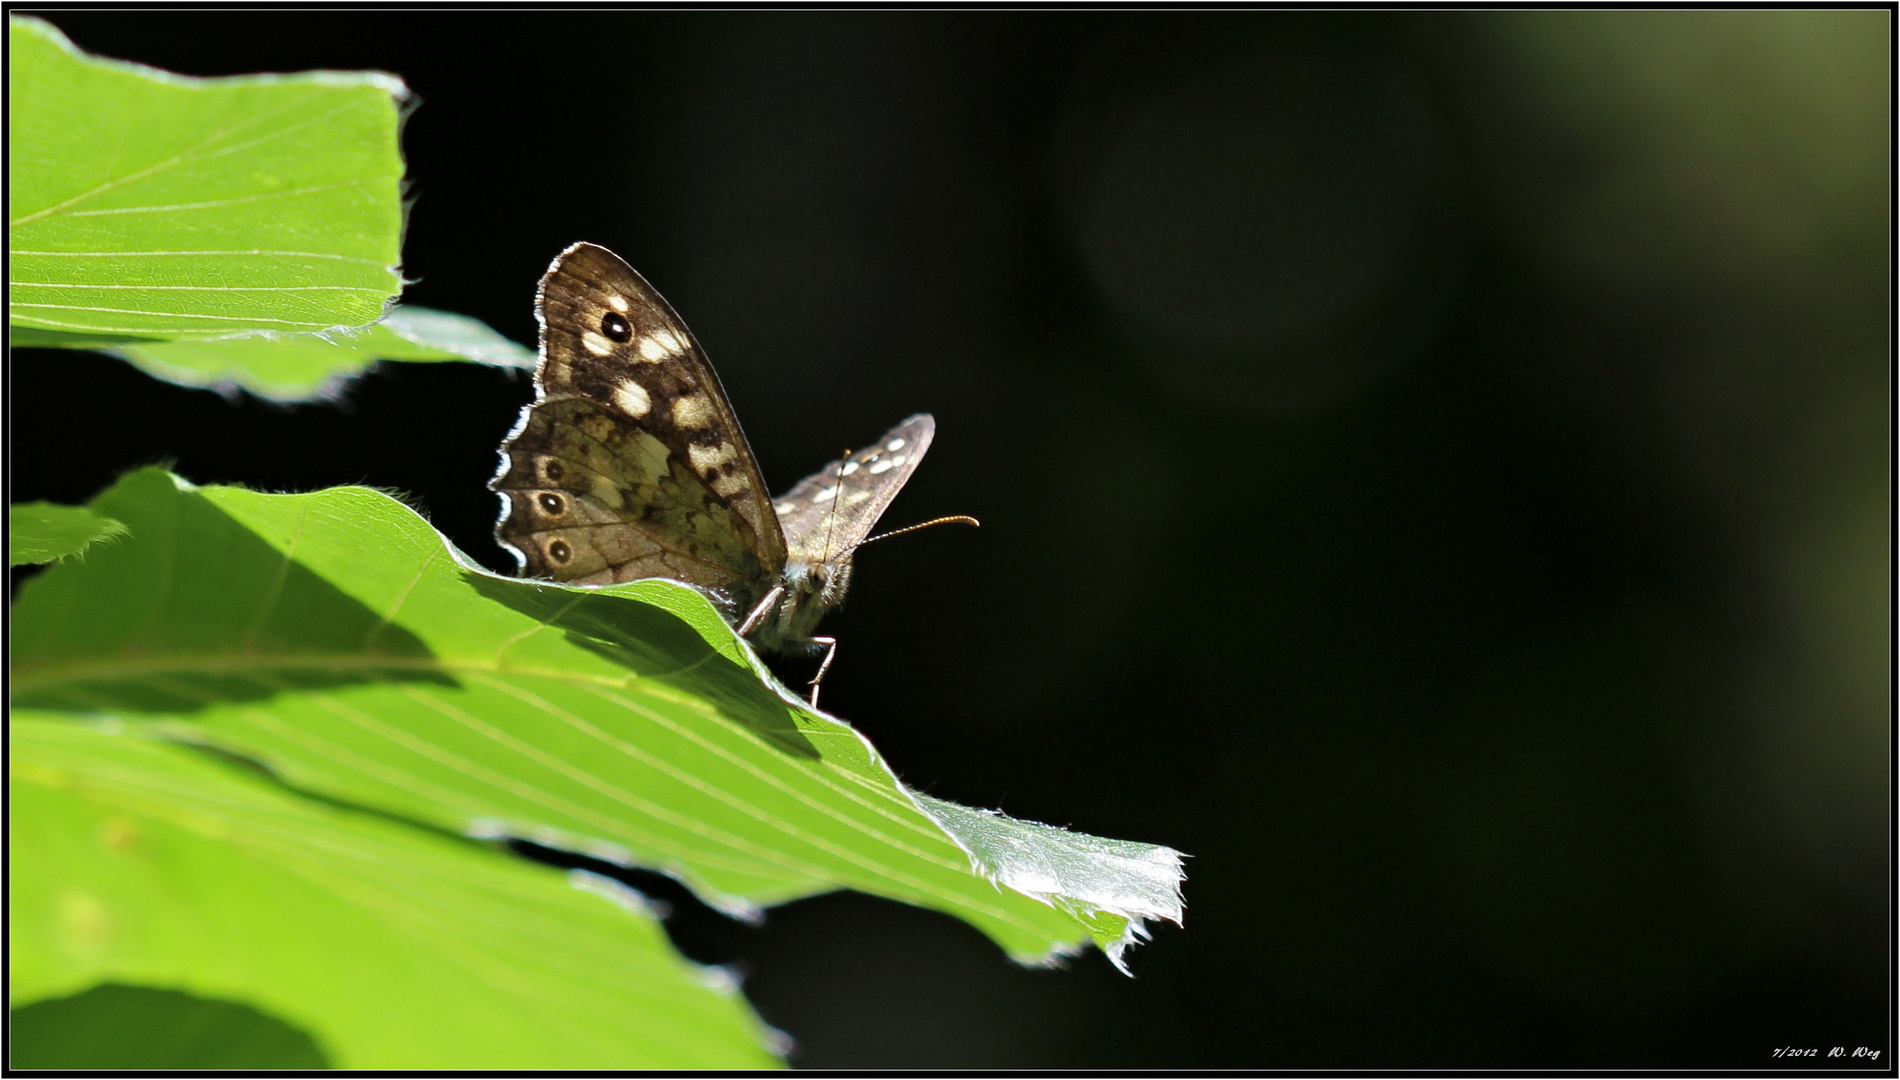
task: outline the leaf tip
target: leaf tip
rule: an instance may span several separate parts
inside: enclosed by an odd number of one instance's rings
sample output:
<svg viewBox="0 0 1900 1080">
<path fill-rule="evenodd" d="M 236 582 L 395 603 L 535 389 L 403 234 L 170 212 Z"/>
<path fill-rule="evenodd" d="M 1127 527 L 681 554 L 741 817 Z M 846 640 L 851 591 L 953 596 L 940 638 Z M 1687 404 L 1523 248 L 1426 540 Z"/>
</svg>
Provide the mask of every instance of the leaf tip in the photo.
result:
<svg viewBox="0 0 1900 1080">
<path fill-rule="evenodd" d="M 1149 940 L 1147 921 L 1161 919 L 1181 925 L 1184 911 L 1182 853 L 1167 847 L 1101 838 L 1044 824 L 1010 818 L 999 811 L 971 809 L 909 791 L 912 801 L 966 851 L 974 870 L 999 887 L 1005 887 L 1067 913 L 1079 922 L 1119 971 L 1130 974 L 1123 958 L 1128 947 Z M 1053 950 L 1043 962 L 1057 961 Z"/>
</svg>

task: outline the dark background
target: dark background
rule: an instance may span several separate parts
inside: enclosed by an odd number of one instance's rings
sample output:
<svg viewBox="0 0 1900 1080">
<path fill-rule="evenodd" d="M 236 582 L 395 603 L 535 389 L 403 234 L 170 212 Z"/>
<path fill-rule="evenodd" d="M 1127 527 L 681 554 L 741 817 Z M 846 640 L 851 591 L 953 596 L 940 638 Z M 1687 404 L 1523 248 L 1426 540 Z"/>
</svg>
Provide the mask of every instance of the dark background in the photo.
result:
<svg viewBox="0 0 1900 1080">
<path fill-rule="evenodd" d="M 422 99 L 404 131 L 414 203 L 404 252 L 412 302 L 466 313 L 531 342 L 533 285 L 555 253 L 581 238 L 613 247 L 663 290 L 711 353 L 769 479 L 778 488 L 917 409 L 936 413 L 938 442 L 887 523 L 968 512 L 985 528 L 935 530 L 866 551 L 850 606 L 826 624 L 843 642 L 825 704 L 867 731 L 908 782 L 943 798 L 1188 852 L 1187 928 L 1162 927 L 1122 979 L 1095 953 L 1058 972 L 1017 969 L 974 930 L 939 915 L 846 893 L 784 906 L 754 931 L 677 902 L 676 934 L 694 958 L 737 965 L 763 1017 L 795 1037 L 806 1067 L 1764 1066 L 1776 1046 L 1871 1047 L 1891 1063 L 1888 11 L 1491 13 L 283 13 L 47 12 L 84 49 L 201 76 L 328 67 L 396 72 Z M 462 548 L 500 569 L 487 482 L 527 381 L 470 365 L 387 365 L 338 404 L 285 407 L 164 385 L 98 355 L 21 351 L 13 360 L 13 499 L 86 500 L 126 468 L 164 458 L 188 479 L 290 491 L 361 482 L 403 490 Z"/>
</svg>

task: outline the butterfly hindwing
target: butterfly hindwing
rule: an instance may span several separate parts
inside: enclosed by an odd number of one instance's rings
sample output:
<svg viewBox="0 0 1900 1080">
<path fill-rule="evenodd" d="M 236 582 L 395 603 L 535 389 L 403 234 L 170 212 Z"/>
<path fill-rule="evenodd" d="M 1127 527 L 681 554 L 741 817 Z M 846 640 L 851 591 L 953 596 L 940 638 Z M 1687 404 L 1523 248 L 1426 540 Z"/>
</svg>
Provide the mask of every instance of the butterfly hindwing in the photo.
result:
<svg viewBox="0 0 1900 1080">
<path fill-rule="evenodd" d="M 658 293 L 618 257 L 595 245 L 576 244 L 556 259 L 542 281 L 536 312 L 542 327 L 536 398 L 503 448 L 504 468 L 492 485 L 509 500 L 497 536 L 520 555 L 526 575 L 588 585 L 664 576 L 716 590 L 741 607 L 764 593 L 783 569 L 786 545 L 758 468 L 719 382 L 690 333 Z"/>
</svg>

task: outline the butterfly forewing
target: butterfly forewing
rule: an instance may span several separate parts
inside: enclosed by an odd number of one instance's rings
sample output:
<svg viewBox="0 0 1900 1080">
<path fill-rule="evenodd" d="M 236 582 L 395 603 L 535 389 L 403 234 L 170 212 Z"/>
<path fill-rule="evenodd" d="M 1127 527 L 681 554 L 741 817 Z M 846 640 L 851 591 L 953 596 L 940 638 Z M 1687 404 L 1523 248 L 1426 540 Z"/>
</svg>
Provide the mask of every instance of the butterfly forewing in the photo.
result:
<svg viewBox="0 0 1900 1080">
<path fill-rule="evenodd" d="M 880 517 L 913 473 L 929 447 L 934 434 L 934 419 L 928 414 L 915 414 L 890 430 L 876 442 L 814 473 L 773 502 L 781 526 L 790 560 L 827 563 L 843 557 L 870 535 Z"/>
<path fill-rule="evenodd" d="M 767 591 L 784 568 L 785 540 L 752 454 L 714 372 L 690 333 L 658 293 L 618 257 L 595 245 L 576 244 L 556 259 L 542 281 L 536 311 L 542 330 L 536 397 L 503 447 L 504 467 L 492 485 L 509 500 L 496 534 L 520 555 L 526 575 L 587 585 L 665 576 L 714 589 L 742 607 Z"/>
</svg>

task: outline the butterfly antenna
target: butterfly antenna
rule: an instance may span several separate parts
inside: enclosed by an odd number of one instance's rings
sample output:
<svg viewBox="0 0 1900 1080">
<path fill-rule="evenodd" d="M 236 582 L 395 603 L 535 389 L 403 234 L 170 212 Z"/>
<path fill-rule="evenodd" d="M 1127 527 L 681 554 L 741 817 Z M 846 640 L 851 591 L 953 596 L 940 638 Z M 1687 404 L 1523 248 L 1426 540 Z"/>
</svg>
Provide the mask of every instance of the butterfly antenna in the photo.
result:
<svg viewBox="0 0 1900 1080">
<path fill-rule="evenodd" d="M 832 551 L 830 544 L 840 503 L 835 499 L 826 514 L 825 540 L 822 550 L 828 553 Z M 851 457 L 852 451 L 848 448 L 843 451 L 837 464 L 838 465 L 835 489 L 838 494 L 842 494 L 842 487 L 845 474 L 844 470 Z"/>
<path fill-rule="evenodd" d="M 870 537 L 855 546 L 861 547 L 871 543 L 943 524 L 962 523 L 980 527 L 980 522 L 973 517 L 962 515 L 954 515 L 934 519 Z"/>
</svg>

